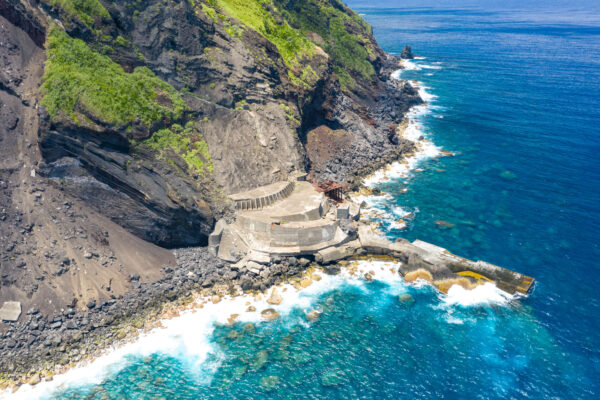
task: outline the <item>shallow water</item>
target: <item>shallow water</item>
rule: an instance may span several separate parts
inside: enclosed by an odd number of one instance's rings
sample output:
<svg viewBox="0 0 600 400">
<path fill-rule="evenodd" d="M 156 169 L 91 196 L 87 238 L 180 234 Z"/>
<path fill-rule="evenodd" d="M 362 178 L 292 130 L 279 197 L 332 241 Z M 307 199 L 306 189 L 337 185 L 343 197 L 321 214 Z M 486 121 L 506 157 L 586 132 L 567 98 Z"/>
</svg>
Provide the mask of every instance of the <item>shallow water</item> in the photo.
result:
<svg viewBox="0 0 600 400">
<path fill-rule="evenodd" d="M 455 288 L 446 298 L 427 285 L 408 286 L 388 270 L 392 265 L 364 265 L 364 270 L 376 269 L 379 277 L 373 282 L 328 277 L 301 295 L 286 293 L 280 319 L 264 323 L 249 315 L 232 327 L 213 322 L 227 317 L 236 307 L 224 303 L 172 322 L 166 330 L 65 382 L 63 387 L 42 386 L 35 391 L 24 393 L 22 398 L 82 399 L 369 398 L 597 398 L 600 394 L 600 296 L 596 284 L 600 271 L 600 162 L 600 14 L 571 7 L 551 10 L 393 9 L 397 2 L 369 2 L 385 8 L 360 9 L 385 51 L 399 53 L 406 42 L 424 59 L 414 60 L 415 68 L 401 72 L 404 79 L 416 79 L 431 97 L 428 109 L 414 115 L 418 129 L 438 146 L 456 153 L 454 157 L 421 160 L 422 172 L 410 172 L 404 177 L 373 184 L 390 194 L 375 204 L 386 217 L 383 228 L 389 237 L 419 238 L 445 247 L 457 254 L 505 266 L 538 279 L 529 298 L 508 300 L 490 287 L 469 294 Z M 308 323 L 303 313 L 315 309 L 323 311 L 319 319 Z M 403 216 L 409 227 L 400 231 L 389 223 Z M 440 227 L 434 221 L 448 221 Z"/>
</svg>

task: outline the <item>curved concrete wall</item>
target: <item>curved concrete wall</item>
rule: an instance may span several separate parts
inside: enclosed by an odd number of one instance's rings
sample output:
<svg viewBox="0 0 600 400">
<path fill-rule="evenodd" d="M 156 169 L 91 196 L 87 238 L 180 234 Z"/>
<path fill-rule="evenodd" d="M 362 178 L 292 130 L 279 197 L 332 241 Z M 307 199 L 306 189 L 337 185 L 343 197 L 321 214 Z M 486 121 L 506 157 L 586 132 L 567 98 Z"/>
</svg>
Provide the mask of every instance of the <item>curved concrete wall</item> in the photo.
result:
<svg viewBox="0 0 600 400">
<path fill-rule="evenodd" d="M 260 209 L 266 206 L 270 205 L 279 200 L 288 197 L 293 191 L 296 184 L 292 181 L 287 183 L 287 184 L 283 189 L 278 192 L 270 194 L 265 196 L 254 198 L 242 199 L 234 200 L 235 204 L 236 210 L 251 210 Z"/>
</svg>

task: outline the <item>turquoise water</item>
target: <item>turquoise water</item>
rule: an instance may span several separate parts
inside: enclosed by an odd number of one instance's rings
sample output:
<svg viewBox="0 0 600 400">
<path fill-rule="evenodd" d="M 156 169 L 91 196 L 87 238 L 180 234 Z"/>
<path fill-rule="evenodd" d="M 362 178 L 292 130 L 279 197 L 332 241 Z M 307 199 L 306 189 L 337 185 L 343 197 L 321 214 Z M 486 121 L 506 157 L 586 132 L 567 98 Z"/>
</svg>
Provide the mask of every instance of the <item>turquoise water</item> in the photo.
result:
<svg viewBox="0 0 600 400">
<path fill-rule="evenodd" d="M 360 8 L 384 50 L 397 54 L 407 42 L 425 59 L 414 61 L 421 69 L 403 72 L 403 79 L 418 79 L 433 97 L 428 113 L 421 115 L 422 130 L 438 145 L 457 155 L 422 161 L 423 171 L 378 186 L 393 197 L 382 203 L 382 209 L 393 215 L 400 208 L 415 214 L 406 230 L 385 229 L 390 237 L 422 238 L 469 258 L 486 260 L 533 276 L 538 280 L 530 297 L 505 303 L 501 301 L 468 306 L 452 303 L 428 287 L 410 287 L 397 280 L 340 283 L 308 295 L 313 303 L 294 308 L 276 321 L 214 326 L 214 332 L 198 332 L 197 343 L 207 343 L 202 353 L 178 349 L 129 354 L 108 372 L 94 370 L 94 384 L 86 377 L 57 390 L 43 392 L 41 397 L 57 399 L 96 399 L 365 398 L 598 398 L 600 394 L 600 296 L 597 283 L 600 272 L 600 162 L 600 13 L 572 6 L 550 10 L 420 9 L 396 9 L 397 2 L 370 2 L 371 9 Z M 315 308 L 324 311 L 317 321 L 307 323 L 303 312 Z M 435 220 L 447 221 L 454 226 L 440 229 Z M 401 294 L 411 294 L 412 301 L 399 301 Z"/>
</svg>

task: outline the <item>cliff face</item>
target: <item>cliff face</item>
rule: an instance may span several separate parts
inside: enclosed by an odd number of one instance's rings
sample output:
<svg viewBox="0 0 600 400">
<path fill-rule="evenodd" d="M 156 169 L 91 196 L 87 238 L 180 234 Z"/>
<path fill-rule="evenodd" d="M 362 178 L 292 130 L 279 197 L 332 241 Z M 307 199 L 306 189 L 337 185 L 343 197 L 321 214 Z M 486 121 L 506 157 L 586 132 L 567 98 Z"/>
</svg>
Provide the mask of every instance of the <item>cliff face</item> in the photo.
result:
<svg viewBox="0 0 600 400">
<path fill-rule="evenodd" d="M 33 88 L 37 109 L 39 146 L 42 158 L 37 170 L 64 191 L 144 240 L 167 247 L 204 244 L 216 218 L 227 212 L 227 194 L 284 179 L 293 171 L 308 171 L 315 180 L 331 179 L 349 183 L 355 174 L 411 148 L 395 135 L 395 128 L 410 105 L 421 101 L 412 86 L 387 78 L 398 63 L 379 48 L 367 23 L 337 0 L 206 0 L 151 0 L 140 2 L 89 0 L 0 0 L 1 15 L 29 36 L 36 50 L 47 57 L 40 86 Z M 10 91 L 10 79 L 1 76 L 0 90 Z"/>
<path fill-rule="evenodd" d="M 134 1 L 78 0 L 0 0 L 0 304 L 19 302 L 22 310 L 15 323 L 0 322 L 0 374 L 18 375 L 45 364 L 44 354 L 61 364 L 75 353 L 64 356 L 61 344 L 80 341 L 82 331 L 110 328 L 112 322 L 197 286 L 209 287 L 224 271 L 223 265 L 203 251 L 191 251 L 183 266 L 167 248 L 205 243 L 216 219 L 229 213 L 228 194 L 287 178 L 294 171 L 307 171 L 316 182 L 328 179 L 351 184 L 357 176 L 412 149 L 395 132 L 407 108 L 421 100 L 410 84 L 388 79 L 399 63 L 379 48 L 367 23 L 337 0 L 156 0 Z M 116 337 L 114 331 L 103 339 L 107 344 Z M 88 334 L 87 343 L 93 346 L 94 336 Z"/>
</svg>

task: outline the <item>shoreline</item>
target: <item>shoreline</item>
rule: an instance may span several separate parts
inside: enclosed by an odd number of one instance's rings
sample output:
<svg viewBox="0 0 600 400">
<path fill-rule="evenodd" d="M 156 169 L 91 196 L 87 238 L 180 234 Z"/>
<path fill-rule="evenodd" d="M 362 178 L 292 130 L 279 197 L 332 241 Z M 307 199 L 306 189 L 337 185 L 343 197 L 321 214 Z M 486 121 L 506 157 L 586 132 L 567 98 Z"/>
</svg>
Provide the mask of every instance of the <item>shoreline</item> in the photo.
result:
<svg viewBox="0 0 600 400">
<path fill-rule="evenodd" d="M 254 291 L 231 294 L 222 291 L 194 292 L 191 299 L 166 303 L 162 311 L 154 315 L 149 326 L 132 331 L 123 339 L 64 370 L 53 380 L 41 381 L 35 385 L 25 383 L 19 387 L 0 390 L 0 398 L 30 399 L 32 395 L 39 396 L 77 382 L 84 377 L 90 385 L 99 381 L 125 363 L 128 355 L 143 357 L 155 352 L 174 350 L 178 346 L 184 346 L 187 356 L 196 357 L 201 363 L 213 349 L 210 344 L 201 340 L 210 336 L 215 324 L 233 326 L 236 322 L 255 325 L 286 317 L 295 308 L 303 309 L 305 322 L 309 324 L 319 318 L 321 311 L 313 304 L 324 293 L 341 288 L 345 285 L 357 286 L 366 285 L 373 281 L 379 281 L 388 284 L 399 301 L 406 303 L 413 301 L 408 291 L 410 287 L 420 289 L 427 287 L 436 288 L 432 283 L 420 279 L 410 282 L 402 277 L 398 260 L 388 256 L 368 255 L 340 263 L 329 268 L 312 264 L 299 274 L 271 286 L 266 291 Z M 518 297 L 504 292 L 494 285 L 486 284 L 473 291 L 467 291 L 459 286 L 444 294 L 436 290 L 437 297 L 444 306 L 470 306 L 484 304 L 507 304 Z M 188 339 L 183 333 L 193 331 Z M 181 342 L 174 346 L 174 337 Z M 201 318 L 193 315 L 203 313 Z"/>
<path fill-rule="evenodd" d="M 165 278 L 158 281 L 138 285 L 137 289 L 121 299 L 106 301 L 87 310 L 69 315 L 59 324 L 60 332 L 49 345 L 45 342 L 39 354 L 47 353 L 36 363 L 30 361 L 31 354 L 21 367 L 17 365 L 11 372 L 0 375 L 0 390 L 17 390 L 21 385 L 28 384 L 36 385 L 44 381 L 51 381 L 55 375 L 63 375 L 72 369 L 91 362 L 130 343 L 149 331 L 158 328 L 166 316 L 170 318 L 181 312 L 180 308 L 193 303 L 198 296 L 225 296 L 229 293 L 243 293 L 241 277 L 251 281 L 251 291 L 265 291 L 278 284 L 285 282 L 280 275 L 268 273 L 257 275 L 248 271 L 244 277 L 241 271 L 232 271 L 231 266 L 208 255 L 205 248 L 186 248 L 175 251 L 178 260 L 176 270 L 165 268 Z M 383 157 L 364 171 L 356 171 L 353 187 L 363 186 L 368 177 L 399 164 L 409 163 L 408 159 L 418 158 L 420 142 L 409 139 L 415 146 L 407 153 L 402 145 L 397 153 Z M 309 261 L 284 260 L 279 265 L 286 265 L 285 269 L 293 273 L 283 279 L 292 279 L 305 273 Z M 402 138 L 411 126 L 409 119 L 413 110 L 429 106 L 425 103 L 411 107 L 400 126 Z M 77 318 L 81 321 L 90 321 L 81 329 L 64 329 L 61 325 L 66 325 Z M 29 315 L 29 323 L 40 319 L 41 315 L 34 313 Z M 402 70 L 398 68 L 392 75 Z M 122 307 L 126 310 L 116 310 Z"/>
</svg>

